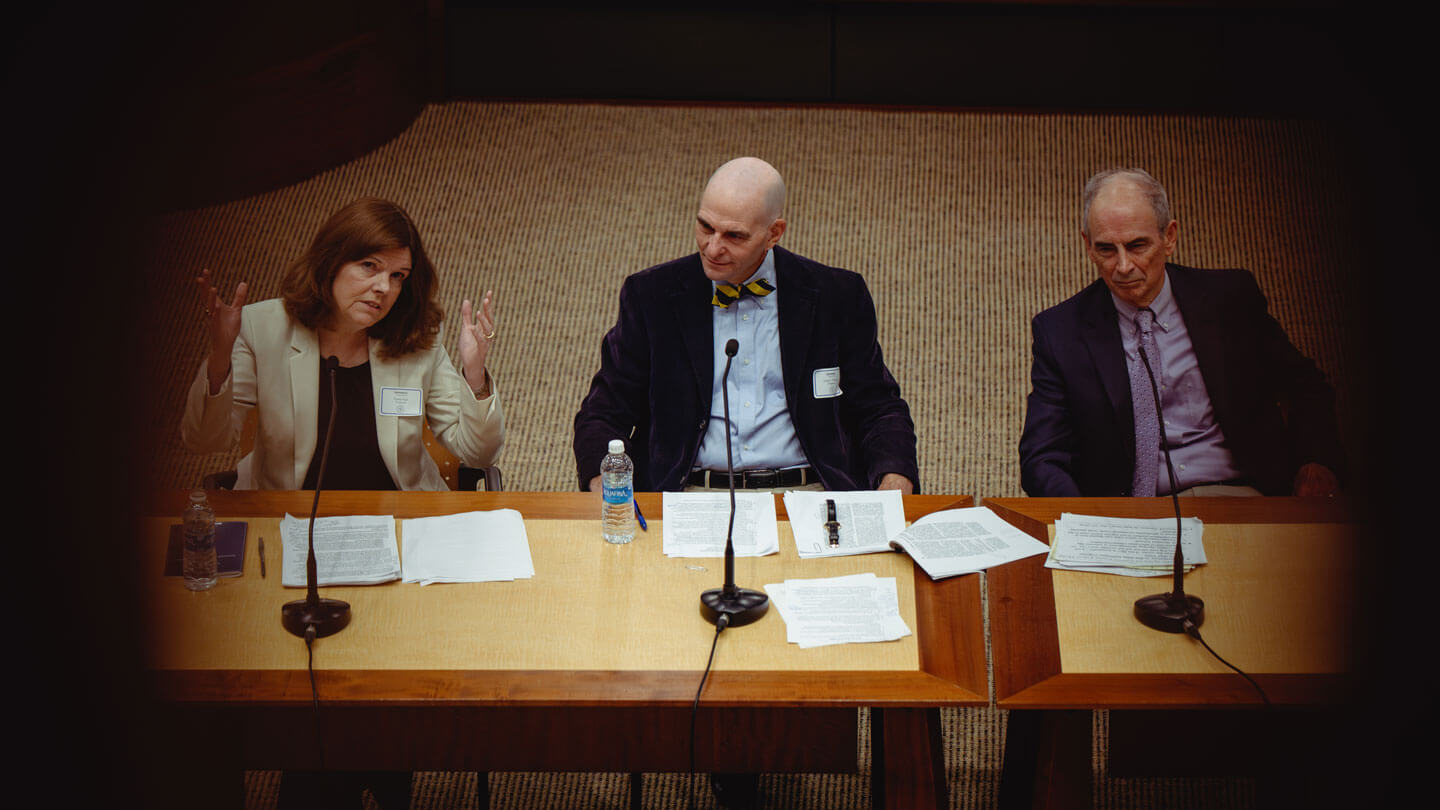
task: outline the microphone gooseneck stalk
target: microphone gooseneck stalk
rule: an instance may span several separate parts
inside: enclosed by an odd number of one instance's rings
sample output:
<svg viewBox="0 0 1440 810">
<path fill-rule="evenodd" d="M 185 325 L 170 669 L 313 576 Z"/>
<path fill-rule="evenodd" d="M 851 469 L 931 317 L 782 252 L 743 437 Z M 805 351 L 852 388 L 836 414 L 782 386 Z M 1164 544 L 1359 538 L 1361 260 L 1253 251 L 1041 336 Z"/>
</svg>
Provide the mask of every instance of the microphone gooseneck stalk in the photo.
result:
<svg viewBox="0 0 1440 810">
<path fill-rule="evenodd" d="M 725 581 L 722 588 L 702 592 L 700 609 L 703 616 L 717 626 L 740 626 L 754 622 L 765 614 L 769 605 L 768 596 L 762 592 L 737 587 L 734 580 L 734 563 L 733 528 L 736 509 L 733 456 L 730 433 L 731 427 L 728 399 L 728 376 L 733 359 L 738 351 L 738 340 L 730 339 L 725 346 L 726 364 L 722 377 L 722 399 L 724 410 L 727 457 L 727 469 L 729 476 L 730 510 L 725 551 Z"/>
<path fill-rule="evenodd" d="M 1171 592 L 1142 597 L 1134 602 L 1134 615 L 1144 625 L 1164 632 L 1185 633 L 1203 623 L 1204 602 L 1198 597 L 1185 594 L 1183 587 L 1183 553 L 1181 543 L 1182 527 L 1178 493 L 1179 488 L 1172 461 L 1161 401 L 1151 364 L 1141 345 L 1136 349 L 1147 372 L 1155 404 L 1176 521 L 1177 533 L 1173 564 L 1173 584 Z"/>
<path fill-rule="evenodd" d="M 733 454 L 728 399 L 728 376 L 733 359 L 738 351 L 738 340 L 732 339 L 726 343 L 725 352 L 727 357 L 725 370 L 722 376 L 722 399 L 725 416 L 725 428 L 727 459 L 728 484 L 730 504 L 726 541 L 724 593 L 728 596 L 733 596 L 737 590 L 734 580 L 733 528 L 736 511 Z"/>
<path fill-rule="evenodd" d="M 282 626 L 293 635 L 304 637 L 312 633 L 314 638 L 332 635 L 347 627 L 351 617 L 350 605 L 344 601 L 332 599 L 320 599 L 318 591 L 318 574 L 314 543 L 314 530 L 338 405 L 336 394 L 336 375 L 339 363 L 334 355 L 322 360 L 328 377 L 331 397 L 330 410 L 310 518 L 308 538 L 308 552 L 306 564 L 307 592 L 305 599 L 289 602 L 282 606 Z"/>
</svg>

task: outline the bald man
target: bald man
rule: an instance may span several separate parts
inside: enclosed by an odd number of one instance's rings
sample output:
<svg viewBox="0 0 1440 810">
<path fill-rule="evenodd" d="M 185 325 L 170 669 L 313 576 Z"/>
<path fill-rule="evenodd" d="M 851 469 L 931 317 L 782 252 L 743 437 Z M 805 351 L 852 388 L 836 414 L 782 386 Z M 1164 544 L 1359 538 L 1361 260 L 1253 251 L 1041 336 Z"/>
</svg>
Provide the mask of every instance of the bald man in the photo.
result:
<svg viewBox="0 0 1440 810">
<path fill-rule="evenodd" d="M 1032 380 L 1020 450 L 1022 486 L 1030 496 L 1154 496 L 1172 492 L 1161 440 L 1168 440 L 1180 495 L 1334 495 L 1339 485 L 1335 474 L 1341 457 L 1331 388 L 1315 364 L 1296 349 L 1273 317 L 1252 275 L 1244 270 L 1199 270 L 1168 263 L 1180 234 L 1163 186 L 1141 169 L 1111 169 L 1093 176 L 1084 189 L 1081 237 L 1100 278 L 1076 295 L 1034 317 Z M 1153 390 L 1140 353 L 1142 345 L 1157 379 Z M 1155 389 L 1163 407 L 1163 432 L 1156 412 Z"/>
<path fill-rule="evenodd" d="M 784 183 L 778 172 L 762 159 L 746 157 L 734 159 L 716 170 L 705 187 L 695 219 L 697 253 L 632 274 L 622 285 L 618 321 L 601 342 L 601 365 L 575 419 L 574 450 L 580 487 L 598 490 L 600 464 L 610 439 L 623 439 L 636 467 L 636 491 L 728 488 L 722 384 L 727 341 L 739 342 L 728 380 L 736 488 L 756 490 L 815 488 L 846 490 L 889 488 L 913 493 L 918 487 L 916 440 L 908 407 L 885 365 L 877 339 L 874 307 L 863 279 L 856 273 L 820 264 L 777 246 L 786 229 Z"/>
</svg>

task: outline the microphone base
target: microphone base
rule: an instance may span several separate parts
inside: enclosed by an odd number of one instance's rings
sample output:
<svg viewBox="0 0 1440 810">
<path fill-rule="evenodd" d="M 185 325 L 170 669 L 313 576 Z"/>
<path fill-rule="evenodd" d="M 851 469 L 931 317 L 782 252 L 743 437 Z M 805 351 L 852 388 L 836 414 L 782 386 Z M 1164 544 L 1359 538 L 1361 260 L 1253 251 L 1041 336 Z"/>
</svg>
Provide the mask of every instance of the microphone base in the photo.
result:
<svg viewBox="0 0 1440 810">
<path fill-rule="evenodd" d="M 743 588 L 737 588 L 729 594 L 722 588 L 705 590 L 700 597 L 700 612 L 711 624 L 718 624 L 721 615 L 729 616 L 728 627 L 737 627 L 752 623 L 763 617 L 769 608 L 769 597 L 762 592 Z"/>
<path fill-rule="evenodd" d="M 314 627 L 316 637 L 320 638 L 332 635 L 342 630 L 349 624 L 351 617 L 351 607 L 346 601 L 323 598 L 313 605 L 306 600 L 297 600 L 282 605 L 282 624 L 287 631 L 298 637 L 304 637 L 309 627 Z"/>
<path fill-rule="evenodd" d="M 1186 633 L 1186 621 L 1197 628 L 1204 622 L 1204 603 L 1199 597 L 1183 594 L 1164 593 L 1142 597 L 1134 602 L 1134 615 L 1141 623 L 1153 629 L 1170 633 Z"/>
</svg>

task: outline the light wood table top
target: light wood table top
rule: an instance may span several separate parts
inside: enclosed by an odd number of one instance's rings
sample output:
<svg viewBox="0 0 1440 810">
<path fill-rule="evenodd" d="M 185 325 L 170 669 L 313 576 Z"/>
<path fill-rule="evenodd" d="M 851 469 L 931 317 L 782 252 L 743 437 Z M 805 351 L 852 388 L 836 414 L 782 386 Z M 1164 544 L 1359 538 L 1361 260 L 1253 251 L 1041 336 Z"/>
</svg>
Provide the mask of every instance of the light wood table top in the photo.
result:
<svg viewBox="0 0 1440 810">
<path fill-rule="evenodd" d="M 1200 633 L 1215 651 L 1256 678 L 1274 703 L 1319 704 L 1342 700 L 1350 669 L 1356 594 L 1354 561 L 1362 531 L 1346 501 L 1291 498 L 1182 498 L 1182 514 L 1202 518 L 1208 563 L 1185 575 L 1185 591 L 1206 600 L 1206 614 Z M 1254 689 L 1187 636 L 1150 630 L 1132 616 L 1135 598 L 1170 590 L 1170 577 L 1140 578 L 1045 569 L 1042 556 L 991 569 L 987 574 L 998 705 L 1015 709 L 1191 707 L 1260 703 Z M 1169 498 L 1146 499 L 987 499 L 984 503 L 1014 525 L 1049 543 L 1054 523 L 1063 512 L 1120 517 L 1166 517 L 1174 514 Z"/>
<path fill-rule="evenodd" d="M 661 551 L 663 518 L 659 494 L 638 495 L 651 526 L 627 546 L 609 546 L 598 537 L 599 498 L 593 493 L 412 493 L 326 492 L 321 497 L 321 514 L 387 514 L 402 518 L 511 507 L 524 514 L 536 576 L 528 581 L 421 585 L 394 582 L 376 586 L 322 588 L 322 595 L 352 603 L 353 623 L 338 635 L 315 642 L 315 666 L 326 700 L 401 705 L 505 705 L 566 706 L 689 705 L 715 630 L 699 615 L 699 593 L 724 579 L 721 559 L 666 558 Z M 978 705 L 988 702 L 978 575 L 933 582 L 900 553 L 801 561 L 777 496 L 782 552 L 768 557 L 736 559 L 736 582 L 752 589 L 789 578 L 811 578 L 865 572 L 898 578 L 902 615 L 913 634 L 897 642 L 801 649 L 786 642 L 784 623 L 776 610 L 756 624 L 727 631 L 721 637 L 705 699 L 707 705 L 788 706 L 907 706 Z M 211 592 L 189 593 L 177 578 L 161 576 L 166 534 L 184 506 L 184 492 L 167 492 L 154 495 L 143 520 L 140 572 L 146 595 L 147 659 L 161 697 L 182 702 L 288 704 L 310 700 L 305 645 L 280 627 L 280 606 L 305 592 L 281 587 L 281 515 L 308 515 L 312 492 L 211 492 L 217 518 L 249 521 L 244 576 L 221 580 Z M 973 503 L 967 496 L 907 496 L 907 518 Z M 260 578 L 257 536 L 266 539 L 268 577 Z"/>
</svg>

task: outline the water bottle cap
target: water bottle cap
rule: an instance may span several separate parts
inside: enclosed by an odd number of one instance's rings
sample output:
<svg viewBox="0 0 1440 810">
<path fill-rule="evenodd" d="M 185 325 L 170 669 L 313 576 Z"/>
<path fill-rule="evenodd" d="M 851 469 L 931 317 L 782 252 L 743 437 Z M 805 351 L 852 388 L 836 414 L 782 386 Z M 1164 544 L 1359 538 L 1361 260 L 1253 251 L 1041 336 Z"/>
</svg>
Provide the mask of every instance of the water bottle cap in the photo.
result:
<svg viewBox="0 0 1440 810">
<path fill-rule="evenodd" d="M 190 501 L 193 503 L 197 503 L 206 501 L 206 492 L 202 489 L 196 489 L 191 492 L 190 497 Z"/>
<path fill-rule="evenodd" d="M 611 455 L 616 455 L 624 453 L 625 446 L 623 440 L 616 439 L 609 442 L 608 451 Z"/>
</svg>

